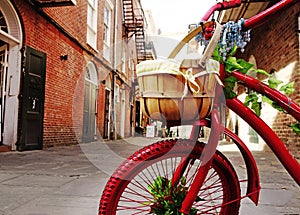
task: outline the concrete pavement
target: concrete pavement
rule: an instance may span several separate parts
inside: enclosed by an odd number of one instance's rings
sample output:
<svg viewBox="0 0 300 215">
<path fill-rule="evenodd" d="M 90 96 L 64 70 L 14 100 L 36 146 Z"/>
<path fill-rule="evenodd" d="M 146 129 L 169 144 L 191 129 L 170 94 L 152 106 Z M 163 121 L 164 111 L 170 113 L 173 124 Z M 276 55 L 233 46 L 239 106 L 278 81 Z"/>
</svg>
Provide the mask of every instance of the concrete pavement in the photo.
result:
<svg viewBox="0 0 300 215">
<path fill-rule="evenodd" d="M 78 215 L 96 215 L 100 196 L 104 186 L 109 176 L 119 164 L 123 160 L 137 149 L 146 144 L 157 141 L 158 138 L 149 139 L 140 137 L 122 140 L 92 143 L 77 145 L 49 148 L 38 151 L 14 152 L 6 152 L 0 153 L 0 214 L 5 215 Z M 260 198 L 259 206 L 256 206 L 247 199 L 242 200 L 242 206 L 240 212 L 243 215 L 275 215 L 279 214 L 286 215 L 293 215 L 300 214 L 300 191 L 299 187 L 286 172 L 271 152 L 253 152 L 258 165 L 262 188 Z M 238 152 L 225 152 L 234 163 L 235 168 L 241 177 L 245 177 L 245 167 Z M 245 190 L 245 185 L 243 185 L 241 190 Z"/>
</svg>

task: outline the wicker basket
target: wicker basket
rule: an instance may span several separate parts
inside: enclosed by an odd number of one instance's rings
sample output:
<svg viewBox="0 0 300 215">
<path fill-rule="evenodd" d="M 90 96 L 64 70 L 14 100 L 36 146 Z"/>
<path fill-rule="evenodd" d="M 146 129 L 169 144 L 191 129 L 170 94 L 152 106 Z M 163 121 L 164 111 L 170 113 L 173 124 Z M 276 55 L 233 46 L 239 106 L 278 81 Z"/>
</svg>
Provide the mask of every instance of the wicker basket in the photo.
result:
<svg viewBox="0 0 300 215">
<path fill-rule="evenodd" d="M 204 72 L 203 69 L 199 64 L 199 59 L 188 59 L 178 62 L 172 59 L 160 60 L 152 60 L 144 61 L 137 65 L 137 74 L 141 98 L 141 106 L 143 113 L 154 120 L 163 121 L 170 125 L 175 125 L 192 124 L 194 121 L 208 117 L 211 112 L 215 94 L 216 79 L 216 75 L 219 71 L 219 62 L 209 59 L 205 59 L 206 68 Z M 181 48 L 183 43 L 180 43 L 171 54 L 169 57 L 173 58 Z M 190 33 L 187 37 L 183 39 L 184 42 L 188 41 L 198 33 L 199 33 L 199 28 L 198 31 Z M 210 52 L 203 56 L 207 57 L 207 55 L 211 56 L 211 53 L 215 46 L 211 46 L 210 50 L 205 52 Z"/>
<path fill-rule="evenodd" d="M 186 78 L 187 70 L 192 71 L 193 75 L 195 75 L 203 71 L 198 67 L 193 67 L 185 65 L 181 64 L 177 73 L 174 70 L 170 71 L 163 71 L 156 69 L 151 70 L 152 72 L 138 73 L 138 79 L 141 97 L 141 105 L 143 113 L 154 120 L 166 121 L 169 124 L 176 125 L 185 124 L 189 124 L 199 119 L 209 116 L 211 111 L 214 97 L 214 91 L 216 83 L 215 73 L 208 73 L 196 77 L 194 82 L 192 83 Z M 173 67 L 176 67 L 176 63 L 171 61 L 166 61 L 162 62 L 155 60 L 151 61 L 146 61 L 142 64 L 139 65 L 139 69 L 142 66 L 147 66 L 155 64 L 161 65 L 165 64 L 169 65 L 173 63 Z M 186 93 L 184 88 L 188 88 L 188 92 Z"/>
</svg>

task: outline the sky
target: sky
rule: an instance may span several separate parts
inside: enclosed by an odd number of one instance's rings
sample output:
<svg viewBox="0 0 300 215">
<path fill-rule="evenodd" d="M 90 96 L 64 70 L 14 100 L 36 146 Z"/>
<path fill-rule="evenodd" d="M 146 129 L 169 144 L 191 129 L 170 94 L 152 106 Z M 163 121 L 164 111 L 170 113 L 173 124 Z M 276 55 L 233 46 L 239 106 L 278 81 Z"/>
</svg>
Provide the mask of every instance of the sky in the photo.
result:
<svg viewBox="0 0 300 215">
<path fill-rule="evenodd" d="M 202 17 L 209 8 L 216 3 L 216 0 L 140 0 L 144 10 L 151 10 L 154 21 L 157 29 L 160 29 L 162 32 L 162 34 L 171 34 L 181 32 L 188 32 L 188 24 L 199 23 Z"/>
</svg>

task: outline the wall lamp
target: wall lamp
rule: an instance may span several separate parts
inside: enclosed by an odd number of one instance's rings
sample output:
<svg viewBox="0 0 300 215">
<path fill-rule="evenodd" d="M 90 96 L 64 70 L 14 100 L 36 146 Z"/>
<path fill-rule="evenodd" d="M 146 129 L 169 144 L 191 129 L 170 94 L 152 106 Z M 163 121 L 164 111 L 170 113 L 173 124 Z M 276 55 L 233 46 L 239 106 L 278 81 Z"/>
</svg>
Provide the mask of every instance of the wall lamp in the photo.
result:
<svg viewBox="0 0 300 215">
<path fill-rule="evenodd" d="M 60 58 L 61 61 L 68 60 L 68 55 L 61 55 Z"/>
</svg>

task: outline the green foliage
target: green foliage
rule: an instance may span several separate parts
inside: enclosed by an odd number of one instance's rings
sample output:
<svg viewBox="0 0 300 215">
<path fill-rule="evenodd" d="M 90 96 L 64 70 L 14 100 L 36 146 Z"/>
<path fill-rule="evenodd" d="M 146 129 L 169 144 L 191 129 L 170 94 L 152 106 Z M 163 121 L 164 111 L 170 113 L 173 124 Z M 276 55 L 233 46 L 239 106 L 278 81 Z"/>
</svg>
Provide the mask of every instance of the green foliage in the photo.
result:
<svg viewBox="0 0 300 215">
<path fill-rule="evenodd" d="M 269 76 L 271 75 L 269 74 L 264 70 L 258 69 L 256 71 L 257 74 L 261 74 L 268 77 Z"/>
<path fill-rule="evenodd" d="M 154 184 L 149 185 L 148 188 L 150 192 L 153 196 L 154 197 L 154 201 L 150 203 L 146 203 L 151 205 L 151 212 L 152 214 L 161 215 L 182 215 L 179 211 L 181 207 L 181 205 L 183 201 L 186 196 L 188 188 L 186 186 L 185 188 L 186 182 L 186 178 L 182 177 L 179 184 L 176 188 L 172 186 L 172 182 L 165 178 L 160 176 L 158 176 L 154 182 L 152 183 Z M 191 208 L 190 215 L 196 215 L 197 213 L 197 209 L 195 208 Z M 200 201 L 201 200 L 198 196 L 196 200 L 196 201 Z"/>
<path fill-rule="evenodd" d="M 247 95 L 244 103 L 245 106 L 250 106 L 251 103 L 251 109 L 254 110 L 254 111 L 259 117 L 261 114 L 261 112 L 262 104 L 263 103 L 259 102 L 259 97 L 256 93 L 252 93 Z"/>
<path fill-rule="evenodd" d="M 224 91 L 225 97 L 231 99 L 237 96 L 237 94 L 233 91 L 235 90 L 233 90 L 235 86 L 237 81 L 238 81 L 238 79 L 232 76 L 227 77 L 229 78 L 224 79 L 225 84 Z"/>
<path fill-rule="evenodd" d="M 294 132 L 298 135 L 300 135 L 300 123 L 293 123 L 295 124 L 287 125 L 292 128 Z"/>
<path fill-rule="evenodd" d="M 284 112 L 284 109 L 280 107 L 277 103 L 273 101 L 266 96 L 263 96 L 262 99 L 262 101 L 270 105 L 275 109 L 281 112 Z"/>
<path fill-rule="evenodd" d="M 217 60 L 215 61 L 221 62 L 221 58 L 222 59 L 220 54 L 219 53 L 219 45 L 217 45 L 213 52 L 212 57 L 212 59 Z"/>
<path fill-rule="evenodd" d="M 294 86 L 294 82 L 292 82 L 287 84 L 286 84 L 280 87 L 279 91 L 281 91 L 286 92 L 284 93 L 288 95 L 294 92 L 295 90 Z"/>
<path fill-rule="evenodd" d="M 268 80 L 268 84 L 270 88 L 274 89 L 278 89 L 277 88 L 281 83 L 283 83 L 283 82 L 273 77 L 270 77 Z"/>
<path fill-rule="evenodd" d="M 252 71 L 258 74 L 264 75 L 264 76 L 268 77 L 267 83 L 270 88 L 278 90 L 288 95 L 294 92 L 294 82 L 289 83 L 282 85 L 283 83 L 282 81 L 277 79 L 269 74 L 265 70 L 257 69 L 253 68 L 254 65 L 242 59 L 236 59 L 236 57 L 233 57 L 238 47 L 234 47 L 227 55 L 226 59 L 222 59 L 219 53 L 219 47 L 217 46 L 213 54 L 212 58 L 221 62 L 225 65 L 225 71 L 229 74 L 234 71 L 238 71 L 244 74 L 248 74 L 248 71 Z M 282 108 L 275 102 L 265 96 L 252 91 L 250 91 L 245 100 L 244 105 L 249 107 L 259 116 L 261 115 L 262 103 L 263 102 L 270 104 L 274 108 L 279 111 L 284 112 L 283 108 Z M 224 91 L 225 96 L 227 99 L 231 99 L 237 96 L 236 92 L 234 90 L 237 83 L 238 79 L 231 76 L 224 79 L 225 84 Z M 299 123 L 288 125 L 294 130 L 296 134 L 299 134 Z"/>
<path fill-rule="evenodd" d="M 224 62 L 225 64 L 225 68 L 226 72 L 232 73 L 230 72 L 237 70 L 238 70 L 242 72 L 244 71 L 244 67 L 238 63 L 236 57 L 228 57 L 226 61 Z"/>
</svg>

